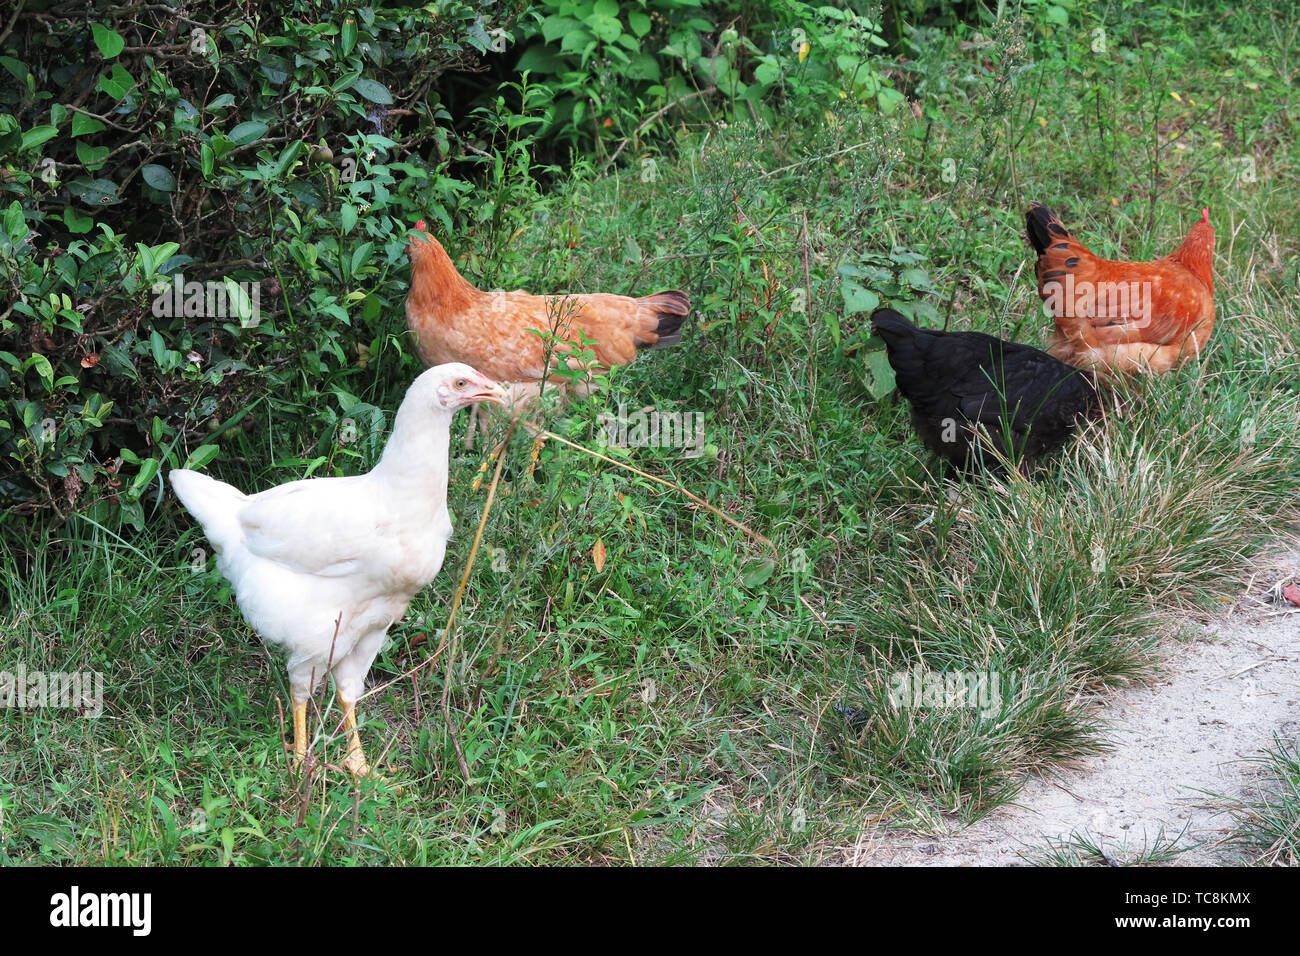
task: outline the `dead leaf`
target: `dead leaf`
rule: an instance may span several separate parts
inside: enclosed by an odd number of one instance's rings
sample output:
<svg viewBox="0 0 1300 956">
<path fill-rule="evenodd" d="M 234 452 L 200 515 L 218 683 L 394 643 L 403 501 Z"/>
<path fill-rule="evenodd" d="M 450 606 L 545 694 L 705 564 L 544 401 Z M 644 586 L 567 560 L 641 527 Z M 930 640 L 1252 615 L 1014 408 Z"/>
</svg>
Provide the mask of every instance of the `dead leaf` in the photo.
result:
<svg viewBox="0 0 1300 956">
<path fill-rule="evenodd" d="M 82 368 L 88 369 L 96 366 L 100 359 L 100 355 L 97 353 L 90 353 L 83 357 L 80 363 Z"/>
<path fill-rule="evenodd" d="M 602 572 L 606 559 L 606 549 L 602 539 L 598 538 L 593 548 L 592 553 L 593 562 L 597 573 Z"/>
</svg>

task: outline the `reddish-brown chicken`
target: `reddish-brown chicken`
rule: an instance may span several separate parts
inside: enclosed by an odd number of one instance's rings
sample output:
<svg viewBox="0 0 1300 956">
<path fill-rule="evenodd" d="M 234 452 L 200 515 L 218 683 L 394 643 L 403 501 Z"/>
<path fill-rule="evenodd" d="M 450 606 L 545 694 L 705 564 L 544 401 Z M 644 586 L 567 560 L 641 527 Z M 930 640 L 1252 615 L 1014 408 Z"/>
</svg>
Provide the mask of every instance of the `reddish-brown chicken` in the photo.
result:
<svg viewBox="0 0 1300 956">
<path fill-rule="evenodd" d="M 607 368 L 632 362 L 640 348 L 664 348 L 680 341 L 682 324 L 690 309 L 689 297 L 679 291 L 665 291 L 639 298 L 613 294 L 534 295 L 520 290 L 487 292 L 477 289 L 461 276 L 444 249 L 419 221 L 407 250 L 412 266 L 412 284 L 406 303 L 406 317 L 419 355 L 427 367 L 453 361 L 467 363 L 500 382 L 533 386 L 553 374 L 559 360 L 573 367 Z M 550 369 L 546 368 L 547 343 L 540 334 L 555 330 L 559 341 L 552 349 Z M 584 362 L 575 356 L 585 346 L 595 355 Z M 529 388 L 511 388 L 515 401 L 528 394 Z M 559 356 L 573 347 L 574 355 Z"/>
<path fill-rule="evenodd" d="M 1068 232 L 1057 217 L 1043 204 L 1034 202 L 1026 215 L 1028 238 L 1038 254 L 1037 271 L 1039 293 L 1055 318 L 1056 329 L 1048 348 L 1055 357 L 1075 366 L 1110 373 L 1167 372 L 1200 355 L 1211 333 L 1215 317 L 1212 260 L 1215 235 L 1207 208 L 1174 254 L 1152 262 L 1111 261 L 1098 258 Z"/>
</svg>

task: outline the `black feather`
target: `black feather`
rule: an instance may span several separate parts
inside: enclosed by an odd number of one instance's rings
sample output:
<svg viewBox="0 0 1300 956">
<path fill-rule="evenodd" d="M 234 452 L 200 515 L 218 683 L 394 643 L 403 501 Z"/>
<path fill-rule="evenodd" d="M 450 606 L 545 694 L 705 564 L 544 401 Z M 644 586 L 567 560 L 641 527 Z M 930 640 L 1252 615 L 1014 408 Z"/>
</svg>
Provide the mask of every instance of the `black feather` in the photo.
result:
<svg viewBox="0 0 1300 956">
<path fill-rule="evenodd" d="M 1055 237 L 1069 238 L 1070 234 L 1063 227 L 1048 207 L 1039 202 L 1033 202 L 1026 214 L 1027 236 L 1039 257 L 1051 246 L 1060 244 Z"/>
<path fill-rule="evenodd" d="M 651 301 L 657 310 L 658 322 L 656 329 L 657 340 L 652 344 L 638 343 L 637 348 L 663 349 L 678 344 L 682 337 L 682 326 L 691 309 L 689 296 L 679 290 L 666 290 L 644 298 Z"/>
<path fill-rule="evenodd" d="M 988 452 L 982 428 L 997 451 L 1012 461 L 1031 463 L 1059 447 L 1075 432 L 1080 418 L 1088 418 L 1100 407 L 1096 387 L 1089 374 L 1067 365 L 1038 349 L 976 332 L 947 332 L 918 329 L 896 310 L 878 309 L 871 318 L 874 329 L 885 341 L 898 389 L 911 405 L 913 425 L 926 446 L 957 466 L 968 467 Z"/>
</svg>

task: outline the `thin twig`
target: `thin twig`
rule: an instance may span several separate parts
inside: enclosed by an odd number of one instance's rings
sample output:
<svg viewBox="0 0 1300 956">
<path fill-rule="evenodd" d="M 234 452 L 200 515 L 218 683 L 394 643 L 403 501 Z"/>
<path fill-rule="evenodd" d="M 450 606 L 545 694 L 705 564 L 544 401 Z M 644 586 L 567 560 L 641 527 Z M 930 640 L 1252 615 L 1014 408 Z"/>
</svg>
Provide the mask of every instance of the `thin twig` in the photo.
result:
<svg viewBox="0 0 1300 956">
<path fill-rule="evenodd" d="M 460 584 L 454 597 L 438 653 L 451 643 L 455 617 L 472 571 L 495 496 L 509 443 L 517 422 L 516 418 L 511 423 L 497 451 L 497 465 Z M 453 645 L 447 654 L 441 703 L 445 724 L 451 740 L 465 784 L 471 784 L 471 773 L 458 739 L 457 730 L 450 712 L 449 696 L 452 679 L 452 666 L 455 659 L 455 649 Z"/>
<path fill-rule="evenodd" d="M 553 433 L 525 422 L 525 427 L 535 434 L 549 440 L 557 441 L 605 462 L 634 473 L 644 478 L 678 491 L 702 507 L 715 514 L 729 524 L 775 551 L 775 546 L 770 539 L 754 531 L 738 520 L 679 485 L 608 457 Z"/>
<path fill-rule="evenodd" d="M 502 451 L 480 522 L 460 585 L 455 595 L 442 641 L 431 655 L 396 677 L 374 687 L 360 696 L 358 702 L 395 684 L 408 678 L 414 678 L 419 671 L 437 663 L 447 645 L 453 622 L 470 574 L 496 490 L 504 456 L 505 440 L 500 447 Z M 506 440 L 510 437 L 514 427 L 513 421 Z"/>
</svg>

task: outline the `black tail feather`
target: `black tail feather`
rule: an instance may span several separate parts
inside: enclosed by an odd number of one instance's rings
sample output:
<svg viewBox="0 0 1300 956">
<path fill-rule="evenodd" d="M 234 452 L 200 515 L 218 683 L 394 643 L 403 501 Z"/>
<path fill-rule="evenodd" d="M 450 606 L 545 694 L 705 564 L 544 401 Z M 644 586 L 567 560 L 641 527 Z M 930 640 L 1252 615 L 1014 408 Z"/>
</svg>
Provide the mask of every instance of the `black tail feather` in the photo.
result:
<svg viewBox="0 0 1300 956">
<path fill-rule="evenodd" d="M 1048 207 L 1042 203 L 1034 201 L 1026 214 L 1026 226 L 1028 239 L 1038 255 L 1043 255 L 1051 245 L 1070 237 L 1068 232 Z"/>
<path fill-rule="evenodd" d="M 679 290 L 667 290 L 643 298 L 654 306 L 658 312 L 659 322 L 656 328 L 657 339 L 654 343 L 638 345 L 638 348 L 662 349 L 678 344 L 682 337 L 682 326 L 691 309 L 689 296 Z"/>
</svg>

